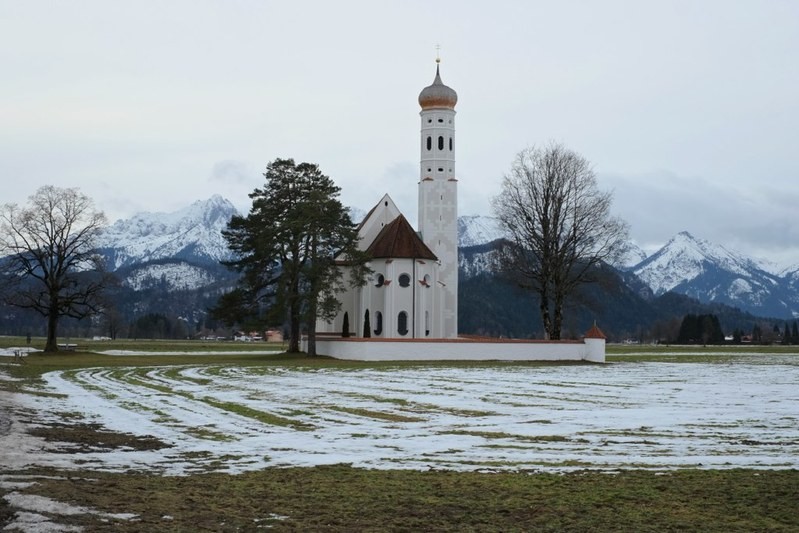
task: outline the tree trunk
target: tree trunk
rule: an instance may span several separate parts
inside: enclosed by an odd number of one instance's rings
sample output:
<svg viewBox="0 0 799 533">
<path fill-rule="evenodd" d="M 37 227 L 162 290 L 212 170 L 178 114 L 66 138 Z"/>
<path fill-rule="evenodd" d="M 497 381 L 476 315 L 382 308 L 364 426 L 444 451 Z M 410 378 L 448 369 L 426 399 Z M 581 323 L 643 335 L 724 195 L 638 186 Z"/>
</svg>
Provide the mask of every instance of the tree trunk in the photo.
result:
<svg viewBox="0 0 799 533">
<path fill-rule="evenodd" d="M 288 304 L 289 310 L 289 327 L 290 335 L 288 349 L 288 353 L 300 353 L 301 318 L 301 303 L 299 295 L 299 281 L 296 279 L 291 279 L 289 286 Z"/>
<path fill-rule="evenodd" d="M 51 305 L 48 317 L 47 328 L 47 338 L 44 350 L 46 352 L 58 352 L 57 337 L 57 328 L 59 316 L 57 308 Z"/>
<path fill-rule="evenodd" d="M 545 340 L 549 340 L 551 335 L 552 328 L 551 319 L 549 311 L 549 300 L 548 295 L 545 291 L 540 293 L 540 311 L 544 330 Z"/>
<path fill-rule="evenodd" d="M 309 318 L 307 329 L 308 331 L 307 341 L 307 356 L 316 356 L 316 323 L 317 305 L 315 299 L 310 303 Z"/>
<path fill-rule="evenodd" d="M 556 297 L 555 305 L 554 310 L 554 318 L 552 326 L 552 331 L 551 340 L 560 340 L 562 335 L 562 326 L 563 314 L 562 310 L 563 306 L 563 302 L 561 297 Z"/>
<path fill-rule="evenodd" d="M 289 336 L 288 353 L 296 353 L 300 352 L 300 322 L 301 320 L 299 308 L 299 303 L 293 300 L 289 307 Z"/>
<path fill-rule="evenodd" d="M 288 347 L 288 353 L 296 353 L 300 352 L 300 347 L 299 343 L 300 339 L 300 328 L 299 313 L 294 314 L 293 309 L 291 313 L 290 324 L 290 331 Z"/>
</svg>

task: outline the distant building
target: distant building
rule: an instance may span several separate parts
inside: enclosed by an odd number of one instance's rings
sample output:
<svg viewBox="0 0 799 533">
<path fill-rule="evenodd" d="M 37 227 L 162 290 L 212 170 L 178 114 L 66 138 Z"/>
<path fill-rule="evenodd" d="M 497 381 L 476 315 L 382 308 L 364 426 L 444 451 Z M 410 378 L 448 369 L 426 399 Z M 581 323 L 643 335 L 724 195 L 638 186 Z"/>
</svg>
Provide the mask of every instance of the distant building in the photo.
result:
<svg viewBox="0 0 799 533">
<path fill-rule="evenodd" d="M 437 59 L 436 73 L 433 83 L 421 91 L 418 101 L 421 107 L 420 174 L 418 185 L 418 231 L 414 229 L 387 194 L 371 209 L 359 226 L 359 250 L 368 252 L 373 273 L 365 286 L 345 289 L 339 296 L 341 310 L 332 321 L 317 321 L 317 353 L 343 359 L 376 361 L 383 360 L 496 360 L 605 361 L 605 336 L 595 324 L 585 335 L 582 341 L 533 341 L 458 337 L 458 296 L 457 181 L 455 171 L 455 109 L 457 93 L 442 83 Z M 339 258 L 342 269 L 347 270 L 346 258 Z M 346 323 L 349 330 L 345 336 L 343 329 Z"/>
</svg>

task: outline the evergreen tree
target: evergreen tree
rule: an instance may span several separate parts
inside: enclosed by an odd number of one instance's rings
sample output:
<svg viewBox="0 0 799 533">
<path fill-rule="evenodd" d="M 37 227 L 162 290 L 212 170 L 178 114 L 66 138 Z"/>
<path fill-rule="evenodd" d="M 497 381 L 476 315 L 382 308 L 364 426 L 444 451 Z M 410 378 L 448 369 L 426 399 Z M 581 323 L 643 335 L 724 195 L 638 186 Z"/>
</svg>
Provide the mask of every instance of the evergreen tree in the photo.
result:
<svg viewBox="0 0 799 533">
<path fill-rule="evenodd" d="M 760 325 L 756 323 L 753 327 L 752 334 L 752 341 L 755 342 L 762 342 L 762 330 Z"/>
<path fill-rule="evenodd" d="M 795 320 L 792 327 L 792 344 L 799 344 L 799 326 Z"/>
<path fill-rule="evenodd" d="M 348 312 L 345 312 L 343 318 L 342 333 L 342 337 L 346 338 L 350 337 L 350 330 L 349 317 Z"/>
<path fill-rule="evenodd" d="M 782 339 L 782 344 L 785 345 L 789 345 L 791 342 L 791 334 L 790 327 L 788 322 L 786 322 Z"/>
<path fill-rule="evenodd" d="M 701 337 L 701 333 L 699 327 L 699 323 L 697 315 L 693 314 L 687 314 L 683 319 L 682 323 L 681 323 L 677 339 L 677 344 L 690 344 L 698 342 Z"/>
<path fill-rule="evenodd" d="M 720 344 L 724 342 L 724 335 L 718 317 L 713 314 L 705 314 L 701 315 L 689 314 L 684 317 L 680 327 L 677 342 L 681 344 Z"/>
<path fill-rule="evenodd" d="M 343 290 L 345 283 L 360 285 L 364 283 L 366 271 L 364 254 L 357 249 L 357 230 L 339 199 L 340 188 L 313 163 L 296 163 L 291 159 L 277 159 L 268 164 L 265 174 L 266 185 L 251 192 L 252 206 L 248 216 L 234 216 L 223 233 L 236 258 L 227 264 L 242 274 L 237 289 L 222 298 L 214 311 L 214 316 L 230 323 L 253 318 L 261 321 L 282 319 L 288 321 L 289 337 L 288 352 L 298 352 L 302 323 L 308 328 L 308 355 L 315 355 L 315 326 L 317 318 L 330 319 L 337 313 L 339 306 L 336 295 Z M 346 283 L 335 258 L 344 260 L 351 266 L 349 279 Z"/>
</svg>

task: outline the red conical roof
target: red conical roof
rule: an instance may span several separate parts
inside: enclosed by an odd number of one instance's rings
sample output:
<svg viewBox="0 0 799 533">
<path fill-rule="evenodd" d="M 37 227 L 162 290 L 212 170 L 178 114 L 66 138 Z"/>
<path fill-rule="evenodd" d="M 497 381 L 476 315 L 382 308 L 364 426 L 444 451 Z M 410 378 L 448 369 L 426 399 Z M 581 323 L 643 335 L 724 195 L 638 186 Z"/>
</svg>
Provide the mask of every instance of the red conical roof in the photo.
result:
<svg viewBox="0 0 799 533">
<path fill-rule="evenodd" d="M 584 338 L 591 339 L 606 339 L 606 337 L 602 331 L 598 327 L 595 323 L 588 331 L 584 336 Z"/>
<path fill-rule="evenodd" d="M 436 256 L 413 229 L 404 216 L 400 215 L 382 229 L 366 251 L 371 258 L 404 258 L 437 260 Z"/>
</svg>

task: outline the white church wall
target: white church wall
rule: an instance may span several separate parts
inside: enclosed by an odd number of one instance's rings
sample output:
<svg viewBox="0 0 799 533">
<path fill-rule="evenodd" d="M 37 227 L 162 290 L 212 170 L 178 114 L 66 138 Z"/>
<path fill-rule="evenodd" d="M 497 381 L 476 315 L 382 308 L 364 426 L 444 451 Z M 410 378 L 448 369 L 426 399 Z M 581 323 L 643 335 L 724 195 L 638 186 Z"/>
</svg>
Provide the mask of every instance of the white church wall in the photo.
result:
<svg viewBox="0 0 799 533">
<path fill-rule="evenodd" d="M 513 361 L 583 361 L 605 363 L 605 339 L 587 339 L 573 342 L 517 341 L 427 340 L 415 340 L 397 339 L 389 340 L 332 338 L 317 340 L 317 353 L 344 360 L 377 361 Z"/>
<path fill-rule="evenodd" d="M 367 249 L 377 236 L 384 226 L 388 224 L 398 217 L 401 213 L 392 199 L 387 193 L 375 206 L 365 221 L 363 221 L 359 231 L 359 247 L 362 251 Z"/>
</svg>

